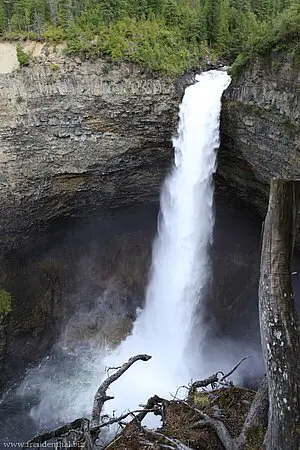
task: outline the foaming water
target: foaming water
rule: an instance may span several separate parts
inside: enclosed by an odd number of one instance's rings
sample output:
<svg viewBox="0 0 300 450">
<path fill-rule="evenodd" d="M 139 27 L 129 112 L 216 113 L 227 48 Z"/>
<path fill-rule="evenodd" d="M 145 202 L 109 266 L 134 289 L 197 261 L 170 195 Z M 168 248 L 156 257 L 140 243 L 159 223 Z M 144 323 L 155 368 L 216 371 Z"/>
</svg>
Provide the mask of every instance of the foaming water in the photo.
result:
<svg viewBox="0 0 300 450">
<path fill-rule="evenodd" d="M 118 414 L 127 409 L 134 409 L 153 395 L 169 396 L 170 392 L 175 393 L 178 386 L 188 383 L 191 378 L 209 375 L 206 370 L 200 373 L 199 366 L 203 361 L 199 345 L 205 334 L 205 326 L 201 327 L 201 303 L 210 273 L 209 247 L 211 243 L 214 219 L 213 214 L 213 185 L 212 178 L 216 164 L 216 150 L 219 145 L 219 119 L 222 92 L 229 85 L 230 77 L 224 71 L 210 71 L 197 76 L 196 83 L 187 88 L 180 108 L 178 134 L 173 140 L 175 159 L 173 170 L 166 180 L 162 192 L 157 235 L 153 247 L 152 265 L 144 309 L 139 311 L 132 333 L 111 353 L 104 344 L 94 345 L 89 349 L 80 348 L 75 350 L 70 362 L 70 370 L 66 372 L 64 368 L 71 355 L 64 356 L 65 361 L 56 362 L 52 360 L 44 363 L 40 369 L 32 371 L 25 379 L 18 392 L 20 396 L 31 394 L 40 398 L 31 409 L 30 416 L 40 430 L 91 412 L 94 394 L 106 374 L 105 367 L 118 366 L 135 354 L 146 353 L 153 357 L 149 362 L 138 362 L 111 386 L 110 393 L 115 399 L 107 403 L 107 412 Z M 190 339 L 197 312 L 197 340 Z"/>
<path fill-rule="evenodd" d="M 178 134 L 173 140 L 175 155 L 175 165 L 170 175 L 166 180 L 162 192 L 157 236 L 154 245 L 150 279 L 146 294 L 146 303 L 135 323 L 132 334 L 111 354 L 104 359 L 105 366 L 113 366 L 126 360 L 134 354 L 147 353 L 153 357 L 148 363 L 139 362 L 118 380 L 111 389 L 115 399 L 107 406 L 120 412 L 127 408 L 133 408 L 153 394 L 167 396 L 181 384 L 185 384 L 193 377 L 197 375 L 195 361 L 200 357 L 190 338 L 195 313 L 199 314 L 199 305 L 210 275 L 209 248 L 212 239 L 213 223 L 213 187 L 212 178 L 216 164 L 216 150 L 219 145 L 219 118 L 222 93 L 231 80 L 225 71 L 211 71 L 199 75 L 195 84 L 187 88 L 180 108 Z"/>
</svg>

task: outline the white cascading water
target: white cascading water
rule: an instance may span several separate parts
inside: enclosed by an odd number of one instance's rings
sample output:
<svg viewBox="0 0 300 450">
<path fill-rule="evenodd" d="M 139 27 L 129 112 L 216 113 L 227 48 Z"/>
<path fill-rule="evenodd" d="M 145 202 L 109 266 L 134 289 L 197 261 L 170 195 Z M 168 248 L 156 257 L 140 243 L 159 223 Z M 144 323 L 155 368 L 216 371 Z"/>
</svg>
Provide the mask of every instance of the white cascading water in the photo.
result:
<svg viewBox="0 0 300 450">
<path fill-rule="evenodd" d="M 210 274 L 208 249 L 212 239 L 213 223 L 213 182 L 212 178 L 216 165 L 216 150 L 219 145 L 219 118 L 222 93 L 230 82 L 230 77 L 224 71 L 209 71 L 197 76 L 197 82 L 186 89 L 180 109 L 180 119 L 177 137 L 173 139 L 175 154 L 175 165 L 171 174 L 166 180 L 162 191 L 157 239 L 154 244 L 152 266 L 149 283 L 146 294 L 146 303 L 135 323 L 132 334 L 110 355 L 105 358 L 105 366 L 112 366 L 126 361 L 129 357 L 139 353 L 147 353 L 153 357 L 149 362 L 138 362 L 110 388 L 115 400 L 108 406 L 119 411 L 135 407 L 155 393 L 159 395 L 167 395 L 180 385 L 188 383 L 192 377 L 197 375 L 193 370 L 198 364 L 192 363 L 200 357 L 189 341 L 194 317 Z"/>
<path fill-rule="evenodd" d="M 207 370 L 200 373 L 199 368 L 203 362 L 199 346 L 190 339 L 197 307 L 197 341 L 204 340 L 204 327 L 199 326 L 199 310 L 201 315 L 201 299 L 210 274 L 209 249 L 213 228 L 213 175 L 216 164 L 216 150 L 219 145 L 219 119 L 222 92 L 229 85 L 230 77 L 224 71 L 209 71 L 197 76 L 196 83 L 186 89 L 180 109 L 180 119 L 177 136 L 173 141 L 175 153 L 175 163 L 171 174 L 166 178 L 161 197 L 161 206 L 157 236 L 154 244 L 152 266 L 144 310 L 140 311 L 130 335 L 110 354 L 95 340 L 95 347 L 86 353 L 80 349 L 76 358 L 78 370 L 66 373 L 67 368 L 55 362 L 30 372 L 20 387 L 19 395 L 25 395 L 38 389 L 40 400 L 31 410 L 30 416 L 43 429 L 53 427 L 55 421 L 65 422 L 90 413 L 95 392 L 106 374 L 104 368 L 119 366 L 135 354 L 146 353 L 153 357 L 149 362 L 136 362 L 121 378 L 111 385 L 109 392 L 115 399 L 106 403 L 107 413 L 116 410 L 115 414 L 120 414 L 127 409 L 133 410 L 154 394 L 168 397 L 170 392 L 175 393 L 178 386 L 188 383 L 191 379 L 208 375 Z"/>
</svg>

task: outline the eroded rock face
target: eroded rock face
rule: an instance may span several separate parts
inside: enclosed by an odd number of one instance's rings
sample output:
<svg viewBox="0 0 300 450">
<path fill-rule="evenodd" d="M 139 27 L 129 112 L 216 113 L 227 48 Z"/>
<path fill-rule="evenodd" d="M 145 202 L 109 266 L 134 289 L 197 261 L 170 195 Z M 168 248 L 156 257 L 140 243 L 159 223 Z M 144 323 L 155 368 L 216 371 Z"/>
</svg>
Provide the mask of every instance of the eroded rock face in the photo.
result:
<svg viewBox="0 0 300 450">
<path fill-rule="evenodd" d="M 86 217 L 103 209 L 149 203 L 157 200 L 160 187 L 172 156 L 171 137 L 176 125 L 180 94 L 173 83 L 162 77 L 151 77 L 144 74 L 135 66 L 111 64 L 102 61 L 81 63 L 57 56 L 44 54 L 31 67 L 0 75 L 0 207 L 2 212 L 0 219 L 0 240 L 3 246 L 15 246 L 22 239 L 36 231 L 42 229 L 57 217 Z"/>
<path fill-rule="evenodd" d="M 300 66 L 289 52 L 282 54 L 273 54 L 271 58 L 254 62 L 238 79 L 234 80 L 223 96 L 221 123 L 222 143 L 219 153 L 219 163 L 218 167 L 219 183 L 234 192 L 248 203 L 255 205 L 261 214 L 265 214 L 269 189 L 269 182 L 272 177 L 278 177 L 290 179 L 300 178 Z"/>
</svg>

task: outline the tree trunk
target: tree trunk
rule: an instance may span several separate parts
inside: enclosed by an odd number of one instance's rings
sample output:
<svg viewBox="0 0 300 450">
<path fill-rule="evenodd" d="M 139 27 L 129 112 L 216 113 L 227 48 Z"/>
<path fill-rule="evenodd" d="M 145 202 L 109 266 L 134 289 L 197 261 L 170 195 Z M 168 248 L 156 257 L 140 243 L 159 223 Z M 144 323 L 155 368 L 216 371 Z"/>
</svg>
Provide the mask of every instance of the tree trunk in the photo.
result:
<svg viewBox="0 0 300 450">
<path fill-rule="evenodd" d="M 300 189 L 300 181 L 291 181 L 273 180 L 271 184 L 268 210 L 264 226 L 261 259 L 259 294 L 260 324 L 262 346 L 268 381 L 269 393 L 269 409 L 268 430 L 266 438 L 266 450 L 299 450 L 300 446 L 300 339 L 298 319 L 294 304 L 291 275 L 291 266 L 297 221 Z"/>
</svg>

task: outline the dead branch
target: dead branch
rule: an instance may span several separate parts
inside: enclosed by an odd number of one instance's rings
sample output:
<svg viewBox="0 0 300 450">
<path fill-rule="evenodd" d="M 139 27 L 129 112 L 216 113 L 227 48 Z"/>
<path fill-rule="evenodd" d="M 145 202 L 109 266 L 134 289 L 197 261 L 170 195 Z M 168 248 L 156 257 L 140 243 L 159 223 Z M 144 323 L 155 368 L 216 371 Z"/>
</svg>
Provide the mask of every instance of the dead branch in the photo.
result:
<svg viewBox="0 0 300 450">
<path fill-rule="evenodd" d="M 188 390 L 191 388 L 188 386 L 182 385 L 178 387 L 175 394 L 175 397 L 177 397 L 177 395 L 180 389 L 184 389 Z"/>
<path fill-rule="evenodd" d="M 100 386 L 95 394 L 92 412 L 92 427 L 97 427 L 100 423 L 100 417 L 103 406 L 105 402 L 114 398 L 115 397 L 107 396 L 106 392 L 110 385 L 119 378 L 120 378 L 122 374 L 128 370 L 135 362 L 139 360 L 144 361 L 148 361 L 152 357 L 145 354 L 140 355 L 136 355 L 132 357 L 125 363 L 113 374 L 106 379 Z"/>
<path fill-rule="evenodd" d="M 165 399 L 161 398 L 156 395 L 153 395 L 155 396 L 149 398 L 143 410 L 136 416 L 135 415 L 135 420 L 141 423 L 151 409 L 153 409 L 156 413 L 160 412 L 161 415 L 163 411 L 161 411 L 163 403 L 165 402 Z"/>
<path fill-rule="evenodd" d="M 89 420 L 85 418 L 79 418 L 58 428 L 34 437 L 31 440 L 24 444 L 23 449 L 32 446 L 29 444 L 38 443 L 42 444 L 46 441 L 60 437 L 69 433 L 72 431 L 80 430 L 82 432 L 89 428 Z"/>
<path fill-rule="evenodd" d="M 151 409 L 145 408 L 141 410 L 139 410 L 129 411 L 125 413 L 118 417 L 112 418 L 109 420 L 104 422 L 97 426 L 90 429 L 91 434 L 95 435 L 96 434 L 100 431 L 100 429 L 114 424 L 116 423 L 120 423 L 127 418 L 127 417 L 132 416 L 134 420 L 139 420 L 140 423 L 146 415 L 151 412 L 156 413 L 158 412 L 158 408 L 153 408 Z M 138 416 L 134 414 L 139 413 Z M 140 421 L 139 416 L 142 417 Z"/>
<path fill-rule="evenodd" d="M 228 377 L 234 373 L 242 363 L 244 361 L 250 357 L 251 356 L 247 356 L 243 358 L 231 369 L 231 371 L 229 372 L 220 379 L 220 382 L 224 381 Z"/>
<path fill-rule="evenodd" d="M 206 386 L 212 385 L 212 386 L 217 383 L 218 383 L 219 380 L 218 375 L 222 372 L 218 372 L 206 379 L 193 382 L 190 388 L 190 393 L 195 393 L 196 389 L 199 388 L 208 387 Z"/>
<path fill-rule="evenodd" d="M 242 363 L 244 361 L 250 357 L 251 356 L 247 356 L 243 358 L 225 375 L 222 371 L 219 371 L 208 378 L 203 380 L 196 381 L 190 386 L 188 397 L 189 397 L 195 393 L 196 389 L 206 387 L 210 385 L 213 387 L 218 383 L 222 384 L 222 382 L 226 380 L 226 378 L 233 374 L 238 368 Z M 223 377 L 219 379 L 219 374 Z"/>
<path fill-rule="evenodd" d="M 177 400 L 186 406 L 191 409 L 199 415 L 201 419 L 191 425 L 192 429 L 206 426 L 210 426 L 216 433 L 226 450 L 235 450 L 235 447 L 233 445 L 234 441 L 232 437 L 227 428 L 221 420 L 211 417 L 203 412 L 193 405 L 183 400 Z"/>
<path fill-rule="evenodd" d="M 171 438 L 162 433 L 145 428 L 143 428 L 144 432 L 160 440 L 164 440 L 171 444 L 173 446 L 171 447 L 167 447 L 167 448 L 172 448 L 176 450 L 193 450 L 178 440 L 174 438 Z M 158 442 L 156 443 L 163 448 L 166 448 L 166 446 L 162 443 Z"/>
<path fill-rule="evenodd" d="M 104 423 L 100 424 L 101 417 L 100 416 L 105 401 L 114 398 L 106 395 L 106 392 L 110 385 L 110 384 L 114 382 L 138 360 L 147 361 L 152 357 L 146 354 L 142 354 L 131 357 L 126 363 L 119 367 L 115 373 L 110 376 L 101 384 L 96 393 L 94 400 L 92 415 L 92 425 L 90 428 L 90 421 L 85 418 L 80 418 L 53 430 L 34 437 L 23 446 L 23 449 L 30 447 L 33 443 L 41 444 L 52 439 L 61 438 L 71 432 L 79 433 L 79 436 L 74 444 L 78 446 L 79 442 L 82 449 L 91 450 L 93 443 L 97 438 L 101 428 L 108 426 L 114 423 L 119 423 L 130 415 L 134 415 L 134 413 L 139 413 L 134 418 L 141 422 L 148 413 L 149 412 L 158 413 L 159 407 L 155 402 L 164 400 L 156 396 L 152 398 L 151 406 L 149 401 L 143 410 L 140 410 L 126 413 L 119 417 L 110 419 L 110 420 Z"/>
</svg>

